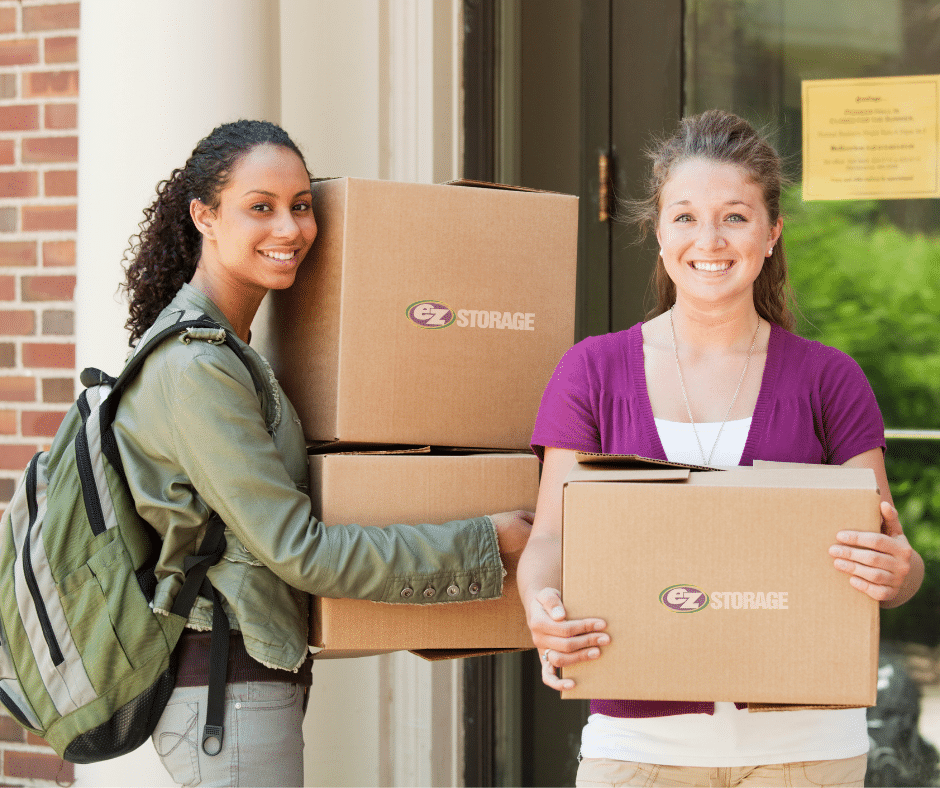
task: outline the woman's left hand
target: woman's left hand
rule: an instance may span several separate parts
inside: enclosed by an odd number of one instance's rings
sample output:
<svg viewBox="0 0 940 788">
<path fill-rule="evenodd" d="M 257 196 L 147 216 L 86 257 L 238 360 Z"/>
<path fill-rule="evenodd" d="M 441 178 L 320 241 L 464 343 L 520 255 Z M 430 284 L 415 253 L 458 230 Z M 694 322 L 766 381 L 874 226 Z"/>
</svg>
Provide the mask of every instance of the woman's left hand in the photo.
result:
<svg viewBox="0 0 940 788">
<path fill-rule="evenodd" d="M 856 588 L 881 603 L 889 603 L 897 597 L 911 570 L 914 552 L 903 533 L 896 509 L 888 502 L 882 500 L 881 511 L 883 519 L 881 533 L 852 531 L 840 531 L 837 535 L 839 543 L 830 547 L 829 554 L 835 559 L 834 564 L 837 569 L 850 575 L 849 582 Z"/>
</svg>

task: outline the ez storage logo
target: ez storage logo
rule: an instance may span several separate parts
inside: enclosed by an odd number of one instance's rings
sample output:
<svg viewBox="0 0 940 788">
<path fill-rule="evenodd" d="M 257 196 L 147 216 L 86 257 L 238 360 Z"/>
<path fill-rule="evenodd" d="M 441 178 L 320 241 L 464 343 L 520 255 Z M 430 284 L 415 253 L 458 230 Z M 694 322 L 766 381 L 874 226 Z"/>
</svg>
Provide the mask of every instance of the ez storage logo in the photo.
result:
<svg viewBox="0 0 940 788">
<path fill-rule="evenodd" d="M 493 310 L 464 309 L 454 310 L 443 302 L 432 300 L 422 300 L 410 304 L 406 310 L 406 316 L 413 324 L 426 329 L 441 329 L 455 324 L 460 328 L 500 329 L 534 331 L 535 313 L 512 312 Z"/>
<path fill-rule="evenodd" d="M 710 595 L 695 586 L 687 585 L 676 585 L 664 589 L 659 596 L 660 602 L 670 610 L 681 613 L 697 612 L 707 607 L 716 610 L 755 610 L 759 609 L 780 610 L 787 610 L 789 602 L 787 591 L 754 592 L 728 591 L 714 592 Z"/>
<path fill-rule="evenodd" d="M 453 323 L 455 319 L 455 311 L 442 302 L 432 301 L 421 301 L 410 304 L 406 311 L 407 317 L 414 323 L 422 328 L 433 329 L 445 328 Z"/>
<path fill-rule="evenodd" d="M 703 591 L 693 586 L 687 585 L 675 585 L 662 591 L 659 598 L 663 605 L 675 612 L 684 613 L 698 612 L 709 605 L 709 596 Z"/>
</svg>

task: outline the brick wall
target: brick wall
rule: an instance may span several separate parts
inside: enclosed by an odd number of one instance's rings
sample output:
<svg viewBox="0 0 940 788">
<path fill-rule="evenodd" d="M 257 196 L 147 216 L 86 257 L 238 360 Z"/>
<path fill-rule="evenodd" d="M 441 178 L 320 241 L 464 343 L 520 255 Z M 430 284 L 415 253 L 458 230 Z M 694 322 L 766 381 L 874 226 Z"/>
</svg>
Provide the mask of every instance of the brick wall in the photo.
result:
<svg viewBox="0 0 940 788">
<path fill-rule="evenodd" d="M 77 132 L 79 3 L 72 0 L 0 0 L 0 511 L 7 505 L 22 471 L 35 450 L 46 447 L 74 396 L 75 348 L 74 323 L 75 254 L 77 207 Z M 73 765 L 64 763 L 38 738 L 27 734 L 7 717 L 0 715 L 0 786 L 68 784 L 74 779 Z"/>
</svg>

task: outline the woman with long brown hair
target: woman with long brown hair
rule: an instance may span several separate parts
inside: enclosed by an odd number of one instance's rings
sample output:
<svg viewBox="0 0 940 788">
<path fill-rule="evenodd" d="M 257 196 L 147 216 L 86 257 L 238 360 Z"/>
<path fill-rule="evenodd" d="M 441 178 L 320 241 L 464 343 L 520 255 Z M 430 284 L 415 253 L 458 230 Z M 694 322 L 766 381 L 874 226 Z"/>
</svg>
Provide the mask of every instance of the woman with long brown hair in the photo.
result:
<svg viewBox="0 0 940 788">
<path fill-rule="evenodd" d="M 871 468 L 882 493 L 882 533 L 843 531 L 828 552 L 853 587 L 889 608 L 903 603 L 915 593 L 923 578 L 923 562 L 907 542 L 892 503 L 884 462 L 884 426 L 874 395 L 858 364 L 842 352 L 796 336 L 789 306 L 781 211 L 782 165 L 777 153 L 744 119 L 715 109 L 683 120 L 675 133 L 655 148 L 647 198 L 636 206 L 635 214 L 661 245 L 653 279 L 658 301 L 647 320 L 625 331 L 584 340 L 566 353 L 545 391 L 531 443 L 544 460 L 534 531 L 518 567 L 519 589 L 542 661 L 544 684 L 557 689 L 573 687 L 573 680 L 558 678 L 556 668 L 599 657 L 610 639 L 600 618 L 568 620 L 559 592 L 562 484 L 579 451 L 632 454 L 699 465 L 750 465 L 757 459 Z M 868 741 L 864 709 L 787 711 L 749 714 L 742 704 L 622 700 L 595 700 L 583 734 L 579 785 L 863 785 Z"/>
</svg>

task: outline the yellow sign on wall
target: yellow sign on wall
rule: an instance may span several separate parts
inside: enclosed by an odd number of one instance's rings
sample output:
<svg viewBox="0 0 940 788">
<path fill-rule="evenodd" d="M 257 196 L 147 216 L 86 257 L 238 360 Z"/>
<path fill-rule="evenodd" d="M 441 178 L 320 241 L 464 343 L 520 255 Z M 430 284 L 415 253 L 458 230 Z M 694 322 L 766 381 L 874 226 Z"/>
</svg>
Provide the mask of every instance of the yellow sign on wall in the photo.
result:
<svg viewBox="0 0 940 788">
<path fill-rule="evenodd" d="M 940 75 L 802 81 L 803 152 L 803 200 L 940 198 Z"/>
</svg>

